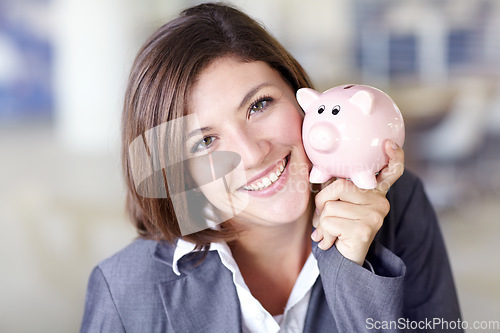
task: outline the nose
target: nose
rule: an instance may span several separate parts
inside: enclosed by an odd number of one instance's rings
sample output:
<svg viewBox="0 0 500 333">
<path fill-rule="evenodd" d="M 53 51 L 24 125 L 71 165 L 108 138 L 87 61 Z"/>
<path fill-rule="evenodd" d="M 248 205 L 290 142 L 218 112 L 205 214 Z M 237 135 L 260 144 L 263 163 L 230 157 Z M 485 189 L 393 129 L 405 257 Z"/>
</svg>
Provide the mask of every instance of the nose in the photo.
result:
<svg viewBox="0 0 500 333">
<path fill-rule="evenodd" d="M 320 122 L 322 123 L 317 123 L 311 127 L 308 137 L 309 142 L 312 148 L 318 151 L 325 152 L 332 152 L 339 148 L 340 142 L 340 137 L 339 133 L 337 129 L 333 124 L 325 122 Z"/>
<path fill-rule="evenodd" d="M 244 130 L 240 130 L 233 135 L 231 139 L 233 149 L 230 149 L 237 153 L 241 156 L 241 160 L 245 169 L 249 169 L 255 167 L 257 167 L 263 163 L 270 150 L 271 145 L 269 141 L 265 139 L 250 131 Z"/>
</svg>

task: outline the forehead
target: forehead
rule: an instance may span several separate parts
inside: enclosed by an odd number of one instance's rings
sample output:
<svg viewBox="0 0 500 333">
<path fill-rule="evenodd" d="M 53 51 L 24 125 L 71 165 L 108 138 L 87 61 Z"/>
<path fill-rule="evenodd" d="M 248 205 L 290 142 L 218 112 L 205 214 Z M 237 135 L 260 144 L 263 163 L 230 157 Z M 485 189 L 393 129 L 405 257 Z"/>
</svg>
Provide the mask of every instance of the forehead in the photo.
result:
<svg viewBox="0 0 500 333">
<path fill-rule="evenodd" d="M 191 88 L 188 100 L 188 113 L 199 112 L 202 105 L 212 105 L 223 101 L 225 105 L 230 106 L 237 107 L 241 101 L 241 98 L 252 89 L 261 84 L 266 83 L 280 87 L 287 86 L 280 74 L 266 63 L 259 61 L 245 62 L 233 57 L 224 57 L 215 60 L 202 71 Z"/>
</svg>

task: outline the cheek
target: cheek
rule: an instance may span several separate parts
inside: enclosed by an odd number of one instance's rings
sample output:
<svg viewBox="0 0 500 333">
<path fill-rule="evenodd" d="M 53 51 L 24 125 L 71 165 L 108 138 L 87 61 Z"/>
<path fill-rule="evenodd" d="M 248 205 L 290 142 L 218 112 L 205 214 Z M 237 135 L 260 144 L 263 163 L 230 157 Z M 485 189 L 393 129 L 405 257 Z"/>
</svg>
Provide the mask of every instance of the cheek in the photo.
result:
<svg viewBox="0 0 500 333">
<path fill-rule="evenodd" d="M 246 183 L 244 176 L 245 175 L 240 155 L 234 152 L 228 151 L 213 151 L 200 156 L 196 156 L 189 159 L 189 173 L 199 187 L 200 186 L 213 182 L 222 178 L 227 181 L 231 180 L 234 184 L 238 182 L 242 185 Z"/>
<path fill-rule="evenodd" d="M 224 217 L 224 221 L 242 212 L 248 205 L 249 201 L 249 197 L 248 193 L 239 191 L 235 194 L 231 188 L 232 183 L 235 182 L 239 184 L 244 184 L 242 181 L 246 182 L 246 179 L 239 179 L 235 181 L 235 176 L 231 174 L 225 176 L 207 184 L 200 186 L 199 188 L 207 200 L 215 207 L 216 207 L 221 215 L 220 217 Z M 237 178 L 241 175 L 237 175 L 236 178 Z"/>
<path fill-rule="evenodd" d="M 302 139 L 301 135 L 303 116 L 301 112 L 292 106 L 289 106 L 288 108 L 279 114 L 279 119 L 272 121 L 272 126 L 270 126 L 269 130 L 275 137 L 277 142 L 289 145 L 302 145 Z"/>
<path fill-rule="evenodd" d="M 189 170 L 194 181 L 196 188 L 202 192 L 208 201 L 209 201 L 215 206 L 223 211 L 238 212 L 242 210 L 248 200 L 246 192 L 240 193 L 237 200 L 230 198 L 231 193 L 236 192 L 238 188 L 247 183 L 246 174 L 242 163 L 233 159 L 236 154 L 227 152 L 215 152 L 198 158 L 194 158 L 190 160 Z"/>
</svg>

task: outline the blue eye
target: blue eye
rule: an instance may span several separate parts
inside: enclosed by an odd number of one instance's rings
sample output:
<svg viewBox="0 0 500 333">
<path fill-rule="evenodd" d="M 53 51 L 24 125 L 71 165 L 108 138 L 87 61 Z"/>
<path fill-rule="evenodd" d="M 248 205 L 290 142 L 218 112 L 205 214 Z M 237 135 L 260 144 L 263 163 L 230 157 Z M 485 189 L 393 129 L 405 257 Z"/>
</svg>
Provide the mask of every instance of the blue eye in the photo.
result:
<svg viewBox="0 0 500 333">
<path fill-rule="evenodd" d="M 215 137 L 213 136 L 207 136 L 198 141 L 194 144 L 191 150 L 192 153 L 195 153 L 203 150 L 209 148 L 210 145 L 215 141 Z"/>
</svg>

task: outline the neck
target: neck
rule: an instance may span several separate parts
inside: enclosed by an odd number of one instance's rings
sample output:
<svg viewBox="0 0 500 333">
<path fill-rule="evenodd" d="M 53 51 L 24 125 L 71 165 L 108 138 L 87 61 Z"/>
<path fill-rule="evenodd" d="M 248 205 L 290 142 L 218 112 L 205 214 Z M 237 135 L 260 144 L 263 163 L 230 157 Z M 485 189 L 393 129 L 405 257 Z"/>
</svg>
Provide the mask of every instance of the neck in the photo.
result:
<svg viewBox="0 0 500 333">
<path fill-rule="evenodd" d="M 267 262 L 271 264 L 276 261 L 281 262 L 284 260 L 306 256 L 310 253 L 311 241 L 309 236 L 313 229 L 307 224 L 294 223 L 293 225 L 266 227 L 256 227 L 251 230 L 242 232 L 241 236 L 233 243 L 230 246 L 234 256 L 240 267 L 240 260 L 244 264 L 264 264 Z"/>
<path fill-rule="evenodd" d="M 311 209 L 307 209 L 297 220 L 285 224 L 270 226 L 254 225 L 246 230 L 242 231 L 238 239 L 229 245 L 238 264 L 241 267 L 239 260 L 245 265 L 250 264 L 263 264 L 267 262 L 271 263 L 275 261 L 281 262 L 294 258 L 303 258 L 301 268 L 311 251 L 311 242 L 310 235 L 312 231 L 311 216 Z"/>
<path fill-rule="evenodd" d="M 251 292 L 272 315 L 283 313 L 285 305 L 301 270 L 311 252 L 311 240 L 310 235 L 312 231 L 311 213 L 309 208 L 299 219 L 282 225 L 268 226 L 254 225 L 241 233 L 240 237 L 229 245 L 244 279 Z"/>
</svg>

